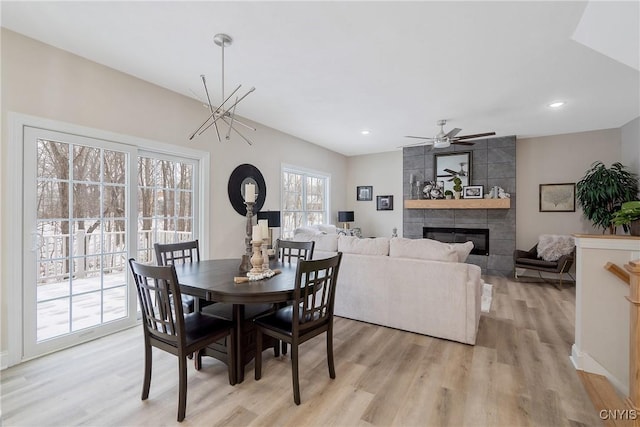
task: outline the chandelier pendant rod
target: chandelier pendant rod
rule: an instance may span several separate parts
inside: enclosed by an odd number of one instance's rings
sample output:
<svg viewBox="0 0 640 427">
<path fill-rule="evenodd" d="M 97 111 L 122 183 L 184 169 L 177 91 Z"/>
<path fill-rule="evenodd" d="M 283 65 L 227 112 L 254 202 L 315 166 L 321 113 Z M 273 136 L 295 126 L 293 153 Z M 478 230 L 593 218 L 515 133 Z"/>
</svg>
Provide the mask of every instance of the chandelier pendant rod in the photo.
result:
<svg viewBox="0 0 640 427">
<path fill-rule="evenodd" d="M 216 111 L 217 113 L 233 94 L 240 89 L 241 85 L 237 85 L 239 86 L 230 94 L 228 98 L 223 101 L 214 111 L 214 112 L 210 114 L 202 124 L 196 129 L 190 137 L 190 140 L 194 138 L 196 134 L 200 133 L 201 134 L 200 130 L 213 118 L 215 117 Z M 219 117 L 214 119 L 213 123 L 209 124 L 210 125 L 205 128 L 207 129 L 217 121 L 225 112 L 223 112 Z"/>
<path fill-rule="evenodd" d="M 231 128 L 233 131 L 243 139 L 250 145 L 254 144 L 251 141 L 237 130 L 235 128 Z M 224 122 L 228 125 L 230 124 L 223 118 L 223 122 Z"/>
<path fill-rule="evenodd" d="M 215 120 L 204 128 L 205 129 L 200 130 L 214 115 L 209 116 L 200 128 L 194 132 L 194 137 L 196 133 L 201 134 L 218 121 L 222 117 L 229 115 L 229 111 L 233 108 L 247 96 L 256 89 L 255 87 L 251 88 L 245 95 L 238 99 L 228 108 L 219 113 L 219 110 L 235 92 L 239 89 L 241 85 L 240 85 L 234 91 L 220 106 L 216 111 L 219 115 Z"/>
<path fill-rule="evenodd" d="M 205 91 L 208 103 L 209 109 L 211 114 L 214 115 L 214 111 L 212 105 L 210 97 L 206 83 L 205 75 L 203 74 L 201 77 Z M 214 123 L 215 128 L 218 141 L 221 142 L 220 134 L 218 128 L 217 123 Z"/>
</svg>

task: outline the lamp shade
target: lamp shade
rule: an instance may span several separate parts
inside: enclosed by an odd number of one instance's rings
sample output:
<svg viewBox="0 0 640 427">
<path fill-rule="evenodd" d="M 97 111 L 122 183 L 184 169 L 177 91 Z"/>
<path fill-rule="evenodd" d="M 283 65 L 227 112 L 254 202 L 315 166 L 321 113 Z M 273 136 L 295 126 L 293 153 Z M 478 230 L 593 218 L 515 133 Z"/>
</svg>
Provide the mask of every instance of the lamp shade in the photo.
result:
<svg viewBox="0 0 640 427">
<path fill-rule="evenodd" d="M 266 219 L 268 222 L 268 227 L 272 228 L 281 226 L 280 211 L 261 211 L 257 213 L 257 219 L 262 220 Z"/>
<path fill-rule="evenodd" d="M 353 222 L 354 220 L 354 211 L 339 211 L 338 214 L 338 221 L 341 222 Z"/>
</svg>

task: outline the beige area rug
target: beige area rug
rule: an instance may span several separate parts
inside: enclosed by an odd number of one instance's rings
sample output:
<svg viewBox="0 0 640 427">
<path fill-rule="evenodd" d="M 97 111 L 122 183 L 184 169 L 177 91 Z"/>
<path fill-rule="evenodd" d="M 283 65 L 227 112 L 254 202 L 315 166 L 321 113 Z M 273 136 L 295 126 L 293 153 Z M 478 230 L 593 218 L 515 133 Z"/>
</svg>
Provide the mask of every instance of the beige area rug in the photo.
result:
<svg viewBox="0 0 640 427">
<path fill-rule="evenodd" d="M 481 311 L 485 313 L 487 313 L 490 311 L 492 299 L 492 291 L 493 285 L 485 283 L 483 285 L 481 301 Z"/>
</svg>

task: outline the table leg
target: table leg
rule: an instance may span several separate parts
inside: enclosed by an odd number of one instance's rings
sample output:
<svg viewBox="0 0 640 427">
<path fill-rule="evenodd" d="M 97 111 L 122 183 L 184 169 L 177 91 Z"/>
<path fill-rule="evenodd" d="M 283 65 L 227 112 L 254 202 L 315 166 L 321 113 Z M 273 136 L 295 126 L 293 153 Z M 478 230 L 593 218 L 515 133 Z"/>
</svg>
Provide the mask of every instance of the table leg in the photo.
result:
<svg viewBox="0 0 640 427">
<path fill-rule="evenodd" d="M 237 383 L 243 382 L 244 378 L 245 364 L 244 360 L 243 335 L 243 326 L 245 306 L 242 304 L 233 304 L 233 313 L 235 332 L 236 337 L 235 341 L 236 353 L 236 377 Z"/>
</svg>

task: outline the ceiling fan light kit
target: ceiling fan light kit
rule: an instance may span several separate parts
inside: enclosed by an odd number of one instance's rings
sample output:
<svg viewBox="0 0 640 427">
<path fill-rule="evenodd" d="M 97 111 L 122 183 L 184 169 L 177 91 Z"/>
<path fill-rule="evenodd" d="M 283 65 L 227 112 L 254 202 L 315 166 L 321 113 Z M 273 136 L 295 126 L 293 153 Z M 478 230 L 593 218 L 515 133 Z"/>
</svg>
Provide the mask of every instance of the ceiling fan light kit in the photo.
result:
<svg viewBox="0 0 640 427">
<path fill-rule="evenodd" d="M 251 146 L 253 142 L 239 132 L 235 125 L 239 125 L 256 132 L 256 128 L 253 127 L 236 118 L 235 113 L 236 106 L 251 93 L 255 90 L 254 86 L 241 97 L 236 96 L 234 101 L 228 105 L 227 103 L 231 98 L 241 88 L 241 84 L 237 86 L 228 97 L 225 98 L 224 71 L 224 50 L 226 46 L 230 46 L 232 42 L 232 38 L 226 34 L 221 33 L 215 35 L 213 39 L 214 43 L 221 47 L 222 54 L 221 73 L 221 97 L 223 101 L 214 108 L 212 104 L 204 73 L 200 76 L 204 87 L 207 103 L 204 105 L 209 108 L 210 114 L 202 124 L 189 136 L 189 141 L 198 135 L 202 134 L 208 129 L 213 126 L 216 131 L 218 141 L 221 142 L 220 130 L 219 125 L 221 121 L 227 125 L 225 137 L 226 141 L 230 139 L 231 131 L 233 131 L 243 139 Z"/>
<path fill-rule="evenodd" d="M 470 142 L 465 140 L 478 138 L 495 135 L 495 132 L 489 132 L 477 134 L 461 136 L 456 135 L 462 130 L 459 128 L 455 128 L 445 134 L 444 127 L 447 121 L 443 119 L 437 121 L 437 125 L 440 126 L 440 131 L 436 136 L 432 137 L 410 136 L 405 136 L 408 138 L 422 139 L 423 141 L 417 143 L 405 145 L 404 147 L 419 145 L 431 145 L 435 148 L 449 148 L 452 144 L 463 145 L 474 145 L 474 142 Z"/>
</svg>

